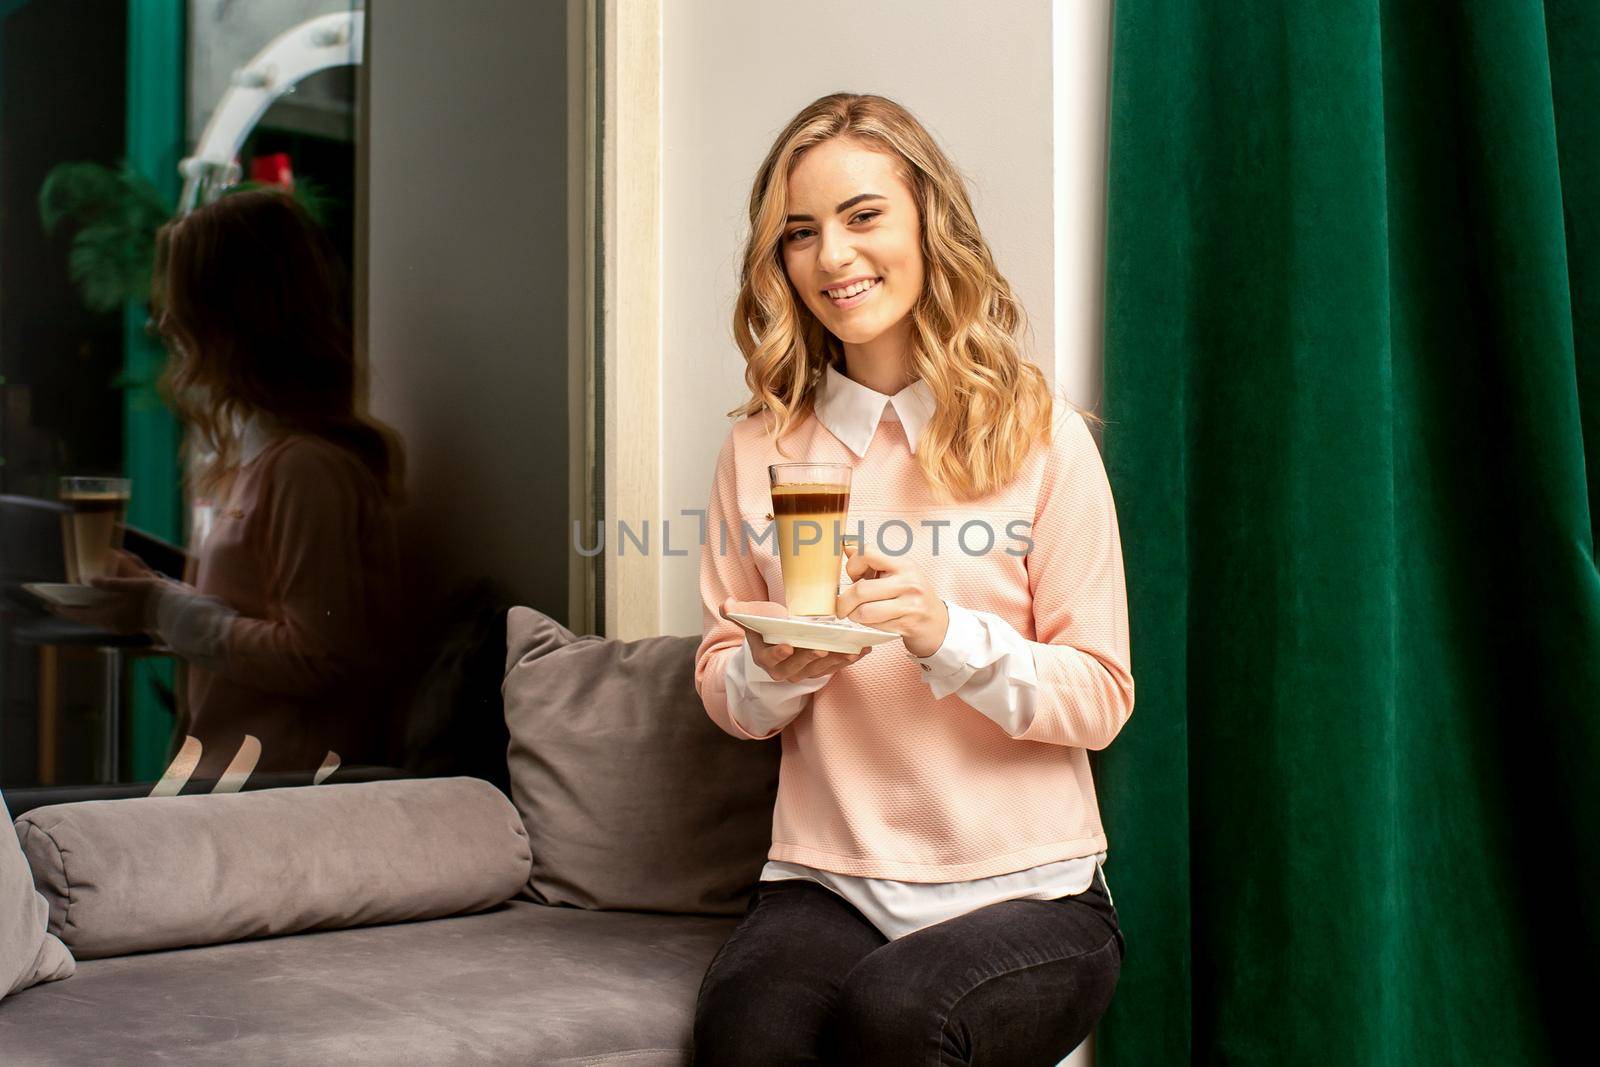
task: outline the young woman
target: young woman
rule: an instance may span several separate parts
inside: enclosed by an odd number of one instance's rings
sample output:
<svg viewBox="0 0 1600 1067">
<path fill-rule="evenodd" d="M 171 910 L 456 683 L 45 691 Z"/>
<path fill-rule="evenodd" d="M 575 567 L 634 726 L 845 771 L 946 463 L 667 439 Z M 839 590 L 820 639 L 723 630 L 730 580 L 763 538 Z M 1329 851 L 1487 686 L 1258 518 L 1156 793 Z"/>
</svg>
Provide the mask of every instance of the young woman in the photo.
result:
<svg viewBox="0 0 1600 1067">
<path fill-rule="evenodd" d="M 187 664 L 188 735 L 178 774 L 214 779 L 227 770 L 329 772 L 335 764 L 383 760 L 388 743 L 381 716 L 396 657 L 391 640 L 400 595 L 394 510 L 403 484 L 403 456 L 394 433 L 356 411 L 357 375 L 340 261 L 322 231 L 288 195 L 264 190 L 231 194 L 167 225 L 159 234 L 155 289 L 158 327 L 172 352 L 162 389 L 187 425 L 192 489 L 213 501 L 211 528 L 200 546 L 194 586 L 163 579 L 123 552 L 117 575 L 95 582 L 117 594 L 104 606 L 61 613 L 124 632 L 154 631 Z"/>
<path fill-rule="evenodd" d="M 1022 311 L 994 264 L 954 166 L 909 112 L 883 97 L 837 94 L 808 105 L 779 136 L 755 177 L 735 325 L 751 394 L 719 454 L 707 520 L 711 531 L 701 557 L 704 634 L 695 679 L 709 715 L 729 735 L 755 741 L 781 735 L 782 761 L 771 851 L 746 916 L 710 965 L 700 992 L 694 1035 L 698 1063 L 1057 1063 L 1086 1036 L 1111 1000 L 1125 946 L 1100 866 L 1107 853 L 1086 752 L 1109 745 L 1134 707 L 1121 551 L 1111 489 L 1084 417 L 1056 398 L 1017 344 Z M 732 611 L 783 614 L 779 560 L 740 532 L 765 528 L 771 462 L 842 462 L 852 468 L 848 529 L 864 542 L 848 552 L 837 615 L 901 635 L 902 641 L 850 656 L 775 645 L 725 618 Z"/>
</svg>

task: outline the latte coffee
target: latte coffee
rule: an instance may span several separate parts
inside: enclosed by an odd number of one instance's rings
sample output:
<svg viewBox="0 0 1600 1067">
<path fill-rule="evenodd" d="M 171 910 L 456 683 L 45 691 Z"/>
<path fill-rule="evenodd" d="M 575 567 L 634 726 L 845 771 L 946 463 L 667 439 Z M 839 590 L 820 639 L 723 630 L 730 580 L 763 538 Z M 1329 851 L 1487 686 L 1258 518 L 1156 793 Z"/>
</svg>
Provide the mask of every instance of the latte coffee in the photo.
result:
<svg viewBox="0 0 1600 1067">
<path fill-rule="evenodd" d="M 67 477 L 61 479 L 60 498 L 68 510 L 61 516 L 67 582 L 86 585 L 91 579 L 106 576 L 110 571 L 112 553 L 120 544 L 130 494 L 128 479 Z"/>
<path fill-rule="evenodd" d="M 792 617 L 833 619 L 842 575 L 842 534 L 848 510 L 850 467 L 839 464 L 779 464 L 769 467 L 773 516 L 776 524 L 777 546 L 786 595 L 786 605 Z"/>
</svg>

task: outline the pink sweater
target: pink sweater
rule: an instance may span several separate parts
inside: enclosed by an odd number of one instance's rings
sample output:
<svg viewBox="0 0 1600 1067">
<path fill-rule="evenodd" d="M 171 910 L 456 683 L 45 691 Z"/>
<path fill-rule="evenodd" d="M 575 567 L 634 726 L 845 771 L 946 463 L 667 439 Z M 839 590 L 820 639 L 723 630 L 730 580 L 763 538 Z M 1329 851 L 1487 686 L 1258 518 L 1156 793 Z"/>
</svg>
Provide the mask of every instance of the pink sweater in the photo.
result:
<svg viewBox="0 0 1600 1067">
<path fill-rule="evenodd" d="M 241 467 L 226 490 L 199 556 L 197 593 L 218 599 L 235 613 L 223 633 L 223 655 L 189 662 L 189 731 L 205 746 L 197 776 L 220 775 L 248 734 L 261 742 L 258 771 L 315 771 L 331 749 L 345 765 L 385 761 L 390 727 L 379 716 L 392 712 L 395 627 L 404 616 L 395 519 L 376 480 L 352 454 L 317 437 L 296 433 L 276 439 Z"/>
<path fill-rule="evenodd" d="M 977 501 L 953 503 L 935 498 L 897 422 L 883 421 L 864 458 L 857 458 L 811 414 L 788 433 L 783 456 L 767 438 L 768 414 L 733 425 L 718 456 L 700 564 L 704 636 L 697 653 L 696 685 L 712 721 L 735 738 L 760 739 L 730 716 L 724 678 L 727 658 L 740 652 L 744 631 L 718 614 L 723 598 L 784 603 L 782 576 L 770 536 L 763 542 L 741 537 L 741 522 L 759 536 L 769 525 L 768 463 L 795 461 L 840 462 L 854 466 L 847 532 L 865 531 L 867 545 L 893 554 L 910 541 L 903 558 L 931 578 L 940 596 L 963 607 L 997 614 L 1032 643 L 1039 687 L 1033 720 L 1016 737 L 954 695 L 935 698 L 917 661 L 898 642 L 882 646 L 811 695 L 811 705 L 782 730 L 782 764 L 769 858 L 854 876 L 917 882 L 947 882 L 984 878 L 1106 850 L 1086 750 L 1108 746 L 1131 713 L 1134 702 L 1122 557 L 1112 494 L 1095 443 L 1080 415 L 1070 412 L 1059 418 L 1052 445 L 1038 445 L 1013 482 Z"/>
</svg>

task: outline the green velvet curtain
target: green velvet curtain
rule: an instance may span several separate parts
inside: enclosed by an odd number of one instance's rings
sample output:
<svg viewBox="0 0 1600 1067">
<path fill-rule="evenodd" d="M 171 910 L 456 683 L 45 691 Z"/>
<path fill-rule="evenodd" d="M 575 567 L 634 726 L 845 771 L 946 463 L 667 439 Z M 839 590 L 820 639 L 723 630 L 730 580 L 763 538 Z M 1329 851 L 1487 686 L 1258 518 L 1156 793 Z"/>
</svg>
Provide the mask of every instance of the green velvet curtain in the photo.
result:
<svg viewBox="0 0 1600 1067">
<path fill-rule="evenodd" d="M 1118 995 L 1098 1034 L 1101 1067 L 1198 1062 L 1293 1064 L 1543 1063 L 1590 1043 L 1600 904 L 1600 583 L 1594 556 L 1600 503 L 1600 5 L 1590 0 L 1116 0 L 1112 59 L 1106 343 L 1106 450 L 1126 551 L 1138 707 L 1123 734 L 1098 760 L 1097 781 L 1112 849 L 1107 874 L 1130 944 Z"/>
<path fill-rule="evenodd" d="M 160 0 L 129 0 L 126 113 L 128 162 L 157 186 L 167 204 L 176 204 L 180 188 L 178 164 L 185 150 L 186 20 L 187 5 Z M 131 526 L 178 544 L 185 543 L 179 452 L 182 434 L 176 418 L 160 398 L 156 385 L 166 361 L 165 349 L 146 330 L 149 309 L 142 303 L 124 308 L 125 397 L 124 412 L 125 472 L 133 484 L 127 519 Z M 133 781 L 154 781 L 163 773 L 174 750 L 174 717 L 157 694 L 156 685 L 170 691 L 176 683 L 171 659 L 142 659 L 131 664 L 132 719 L 129 731 L 128 771 Z"/>
</svg>

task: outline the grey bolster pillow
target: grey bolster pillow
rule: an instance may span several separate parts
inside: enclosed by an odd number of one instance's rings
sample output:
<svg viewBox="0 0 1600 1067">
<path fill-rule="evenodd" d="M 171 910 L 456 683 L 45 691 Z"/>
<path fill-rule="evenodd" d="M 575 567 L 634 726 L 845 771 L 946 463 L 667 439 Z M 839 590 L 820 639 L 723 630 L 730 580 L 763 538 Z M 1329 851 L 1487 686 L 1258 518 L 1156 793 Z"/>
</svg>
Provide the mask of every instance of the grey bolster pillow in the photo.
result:
<svg viewBox="0 0 1600 1067">
<path fill-rule="evenodd" d="M 49 929 L 81 959 L 350 926 L 433 918 L 489 908 L 513 896 L 529 877 L 531 856 L 525 828 L 508 798 L 484 780 L 461 777 L 310 786 L 237 793 L 79 802 L 36 808 L 17 820 L 16 829 L 37 886 L 49 905 Z"/>
</svg>

